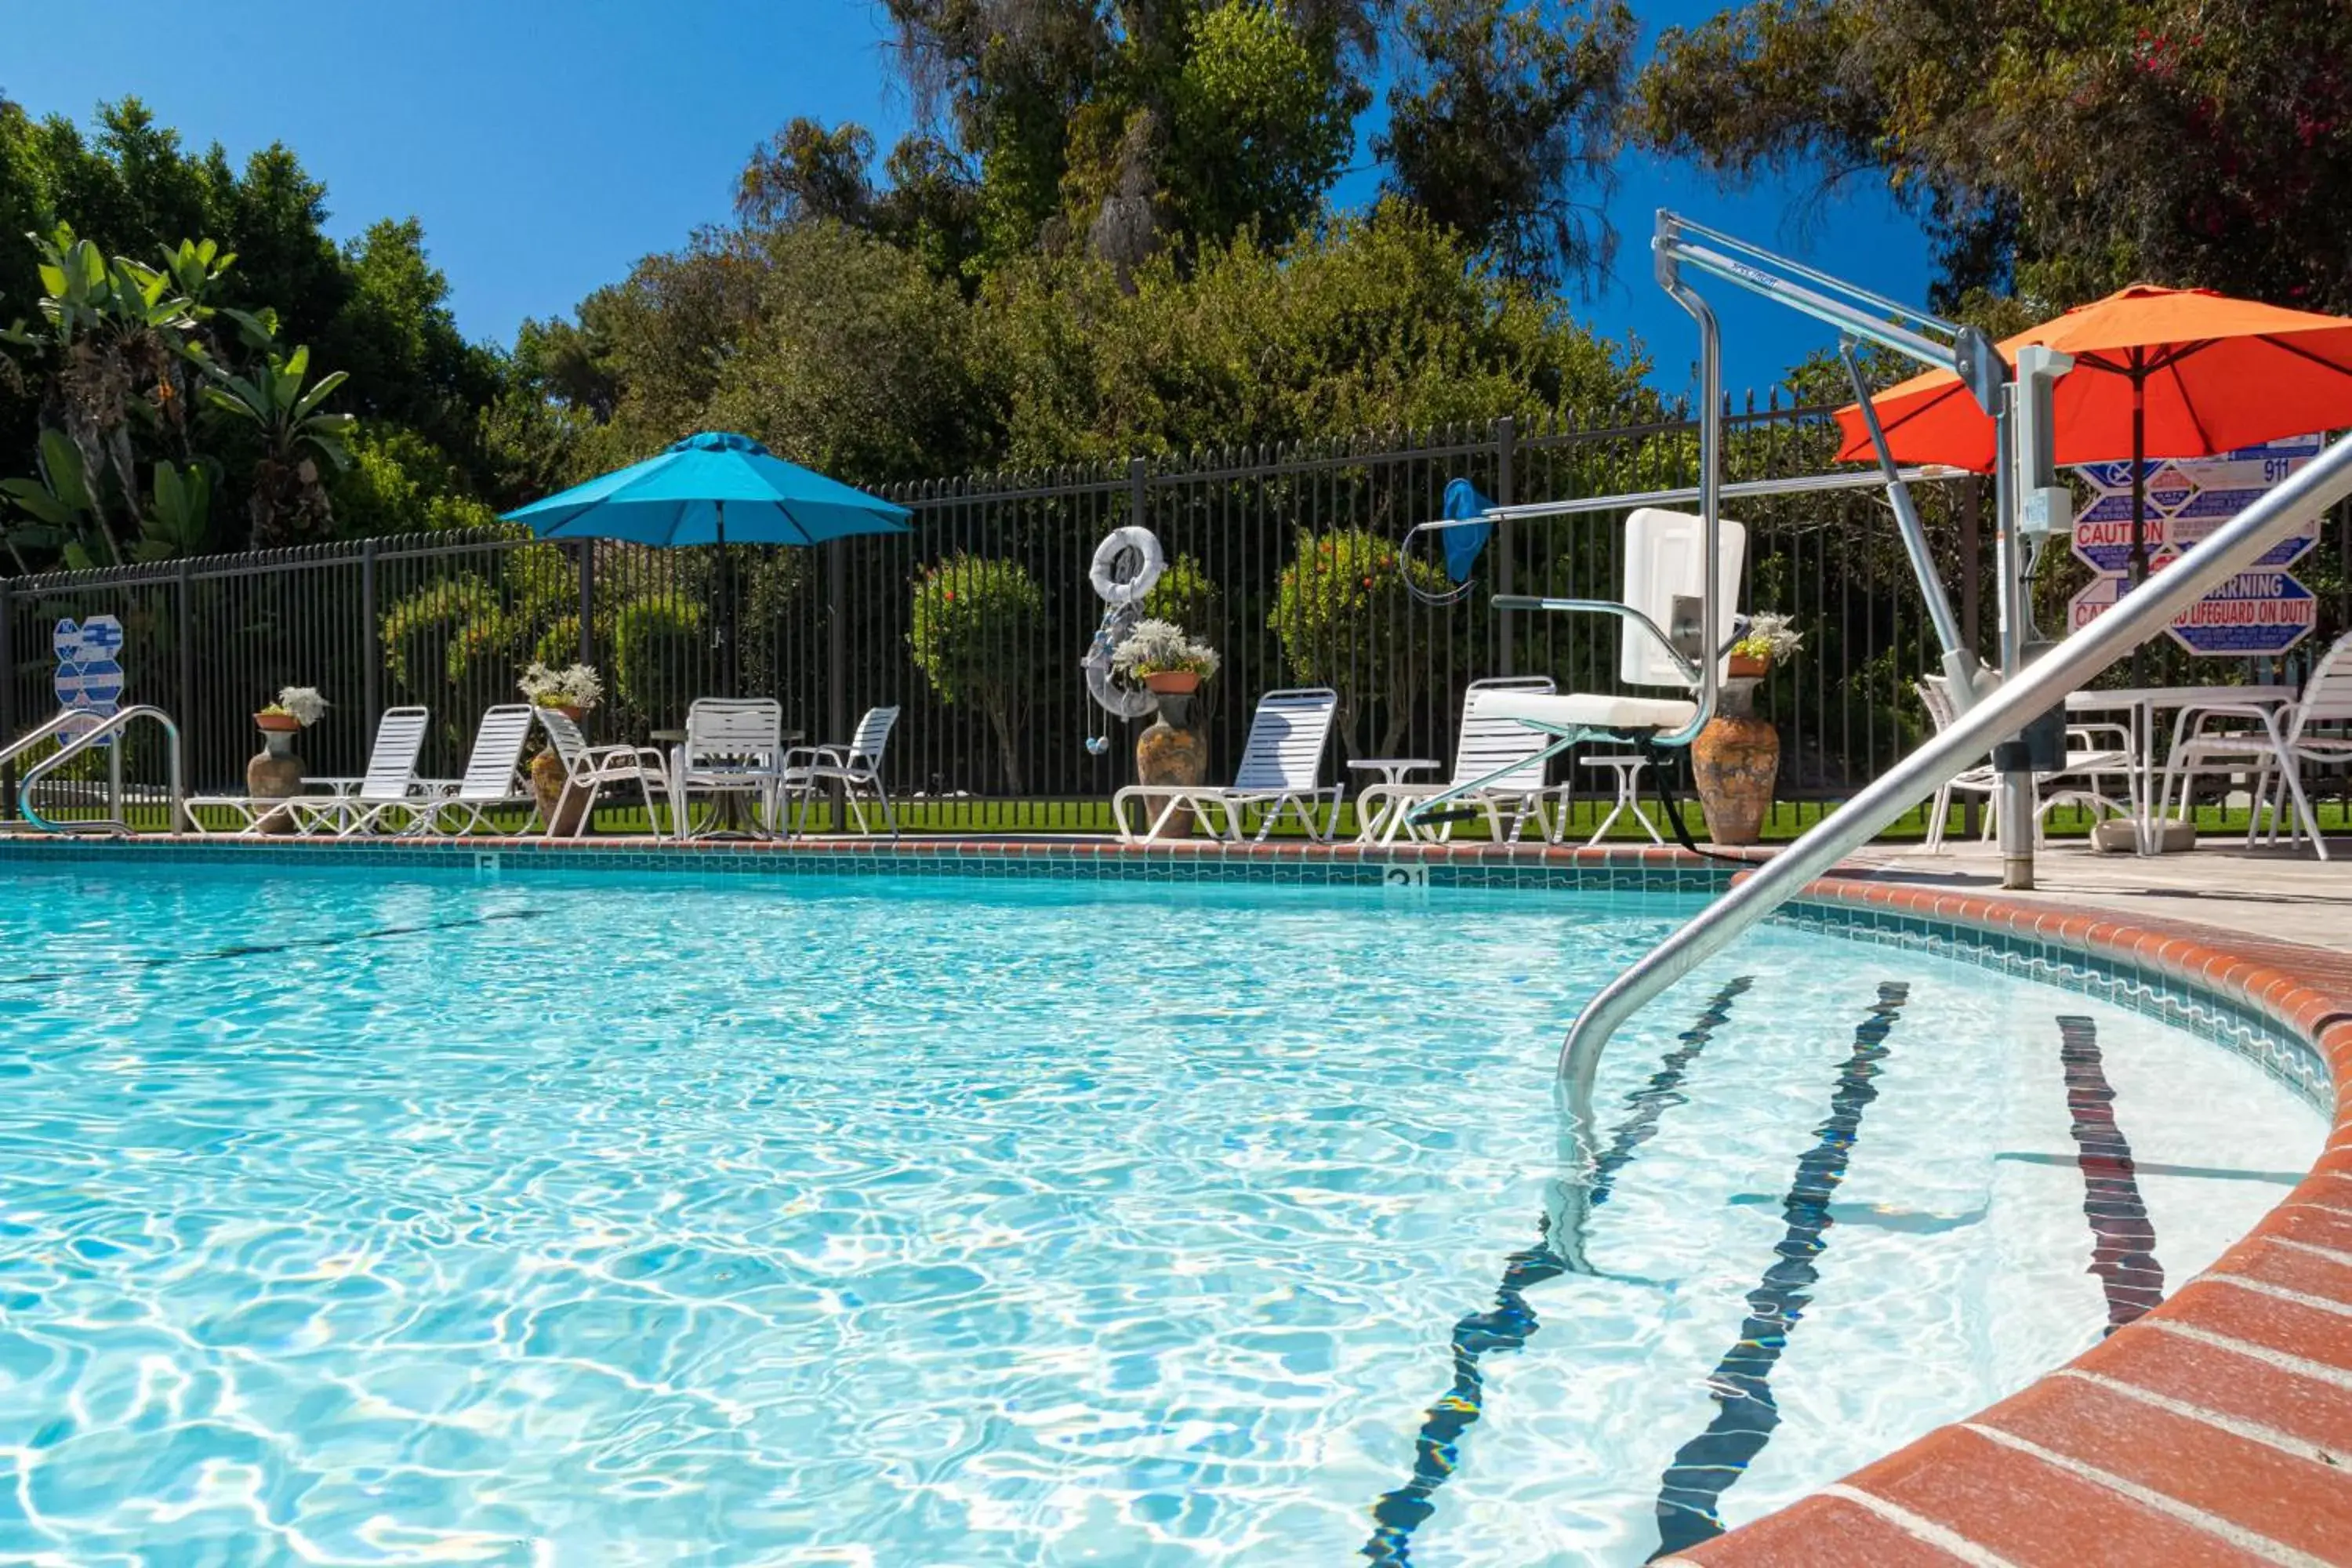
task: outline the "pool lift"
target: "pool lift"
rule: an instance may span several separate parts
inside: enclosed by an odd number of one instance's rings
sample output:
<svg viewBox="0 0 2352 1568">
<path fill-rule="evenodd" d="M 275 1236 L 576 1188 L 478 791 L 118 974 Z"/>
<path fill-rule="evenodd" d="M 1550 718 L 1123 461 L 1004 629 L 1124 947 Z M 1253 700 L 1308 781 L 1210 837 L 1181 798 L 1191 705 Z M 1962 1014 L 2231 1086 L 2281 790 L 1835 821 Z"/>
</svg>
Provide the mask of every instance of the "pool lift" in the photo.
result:
<svg viewBox="0 0 2352 1568">
<path fill-rule="evenodd" d="M 1601 990 L 1572 1023 L 1558 1062 L 1567 1174 L 1553 1184 L 1550 1243 L 1580 1270 L 1596 1151 L 1592 1098 L 1601 1054 L 1616 1029 L 1653 999 L 1990 752 L 2002 775 L 2000 825 L 2005 887 L 2032 886 L 2032 773 L 2063 748 L 2064 699 L 2294 531 L 2352 492 L 2352 442 L 2337 443 L 2100 617 L 2060 641 L 2041 645 L 2032 626 L 2029 584 L 2041 549 L 2072 517 L 2072 496 L 2055 468 L 2052 390 L 2074 361 L 2044 347 L 2021 349 L 2014 374 L 1983 331 L 1937 318 L 1662 209 L 1652 242 L 1656 279 L 1700 329 L 1699 482 L 1689 489 L 1490 508 L 1413 531 L 1696 501 L 1697 516 L 1645 534 L 1650 563 L 1630 560 L 1626 602 L 1496 595 L 1496 610 L 1609 615 L 1659 650 L 1696 698 L 1675 710 L 1606 709 L 1602 699 L 1570 695 L 1518 717 L 1556 738 L 1546 757 L 1588 739 L 1649 747 L 1687 747 L 1714 714 L 1737 571 L 1727 571 L 1722 500 L 1883 484 L 1939 640 L 1957 716 L 1946 728 L 1710 904 Z M 1834 326 L 1878 461 L 1878 472 L 1723 484 L 1719 327 L 1688 273 L 1733 285 Z M 1854 350 L 1872 342 L 1927 367 L 1954 373 L 1993 421 L 2000 672 L 1985 671 L 1963 643 L 1907 485 L 1937 471 L 1898 468 L 1866 395 Z M 1476 779 L 1423 801 L 1415 815 L 1425 818 L 1487 781 Z M 1625 721 L 1628 714 L 1680 722 Z"/>
</svg>

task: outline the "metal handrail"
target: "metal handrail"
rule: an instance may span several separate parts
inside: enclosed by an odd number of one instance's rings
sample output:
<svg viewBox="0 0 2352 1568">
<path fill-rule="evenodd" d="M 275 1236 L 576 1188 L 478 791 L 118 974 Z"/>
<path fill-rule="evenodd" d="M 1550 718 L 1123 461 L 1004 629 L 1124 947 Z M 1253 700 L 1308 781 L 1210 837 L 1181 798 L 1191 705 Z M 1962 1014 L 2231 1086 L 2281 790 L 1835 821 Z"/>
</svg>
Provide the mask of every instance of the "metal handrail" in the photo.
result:
<svg viewBox="0 0 2352 1568">
<path fill-rule="evenodd" d="M 1591 1100 L 1601 1054 L 1615 1030 L 1638 1009 L 1755 924 L 2033 719 L 2053 709 L 2140 644 L 2162 633 L 2178 615 L 2231 576 L 2248 568 L 2294 530 L 2352 494 L 2352 438 L 2336 444 L 2085 627 L 2070 635 L 1734 888 L 1601 990 L 1580 1012 L 1563 1044 L 1559 1068 L 1570 1114 L 1587 1137 L 1592 1128 Z"/>
<path fill-rule="evenodd" d="M 97 822 L 53 823 L 41 816 L 32 805 L 32 793 L 37 784 L 69 760 L 95 747 L 101 740 L 122 733 L 134 721 L 151 719 L 162 726 L 167 738 L 169 822 L 175 832 L 187 825 L 180 730 L 171 717 L 159 708 L 136 704 L 99 720 L 89 728 L 27 769 L 19 784 L 17 801 L 20 816 L 43 832 L 64 834 L 92 831 L 134 832 L 124 817 L 118 774 L 110 784 L 111 817 Z"/>
<path fill-rule="evenodd" d="M 17 740 L 0 748 L 0 766 L 4 766 L 61 731 L 89 721 L 86 710 L 65 709 Z"/>
</svg>

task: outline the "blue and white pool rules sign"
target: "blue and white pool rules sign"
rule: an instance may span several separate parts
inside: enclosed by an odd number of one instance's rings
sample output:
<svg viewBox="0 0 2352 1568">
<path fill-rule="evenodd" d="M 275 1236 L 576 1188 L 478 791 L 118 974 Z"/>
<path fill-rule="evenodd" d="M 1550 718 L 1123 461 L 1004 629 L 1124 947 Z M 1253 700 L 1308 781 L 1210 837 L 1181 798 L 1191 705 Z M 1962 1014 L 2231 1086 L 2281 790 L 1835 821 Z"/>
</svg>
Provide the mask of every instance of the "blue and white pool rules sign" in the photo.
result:
<svg viewBox="0 0 2352 1568">
<path fill-rule="evenodd" d="M 2144 533 L 2150 574 L 2160 572 L 2318 454 L 2323 437 L 2311 434 L 2239 450 L 2209 459 L 2148 461 L 2143 469 Z M 2316 544 L 2316 523 L 2310 530 L 2281 542 L 2249 570 L 2233 577 L 2175 618 L 2168 634 L 2184 647 L 2200 655 L 2245 657 L 2281 655 L 2310 635 L 2317 623 L 2317 596 L 2286 569 Z M 2132 542 L 2131 463 L 2092 464 L 2076 470 L 2093 485 L 2094 495 L 2076 515 L 2072 551 L 2098 574 L 2071 603 L 2071 626 L 2079 627 L 2114 605 L 2125 591 Z"/>
<path fill-rule="evenodd" d="M 121 624 L 112 616 L 100 615 L 79 621 L 69 618 L 58 621 L 53 632 L 53 649 L 57 663 L 52 687 L 61 710 L 87 714 L 91 724 L 118 711 L 125 679 L 121 659 L 125 638 Z"/>
</svg>

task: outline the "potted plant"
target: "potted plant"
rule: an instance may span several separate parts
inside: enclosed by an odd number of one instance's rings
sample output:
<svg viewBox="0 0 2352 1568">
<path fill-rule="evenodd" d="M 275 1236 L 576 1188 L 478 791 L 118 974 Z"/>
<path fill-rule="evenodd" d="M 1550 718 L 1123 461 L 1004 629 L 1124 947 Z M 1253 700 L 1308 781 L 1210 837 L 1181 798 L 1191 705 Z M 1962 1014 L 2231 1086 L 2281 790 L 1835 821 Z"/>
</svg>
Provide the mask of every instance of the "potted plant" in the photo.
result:
<svg viewBox="0 0 2352 1568">
<path fill-rule="evenodd" d="M 1160 695 L 1189 695 L 1196 692 L 1202 681 L 1214 675 L 1221 662 L 1218 653 L 1205 642 L 1190 637 L 1181 627 L 1167 620 L 1145 619 L 1139 622 L 1113 653 L 1113 672 L 1131 681 L 1139 680 L 1150 690 Z"/>
<path fill-rule="evenodd" d="M 586 714 L 600 703 L 603 694 L 602 679 L 593 666 L 577 663 L 560 669 L 535 661 L 527 668 L 518 685 L 522 694 L 536 706 L 562 711 L 576 724 L 583 721 Z"/>
<path fill-rule="evenodd" d="M 1740 637 L 1732 646 L 1717 711 L 1690 748 L 1693 775 L 1713 841 L 1721 846 L 1753 846 L 1772 806 L 1780 751 L 1776 727 L 1753 713 L 1755 687 L 1775 668 L 1790 661 L 1801 647 L 1801 635 L 1794 630 L 1790 616 L 1766 612 L 1752 616 Z"/>
<path fill-rule="evenodd" d="M 264 749 L 250 759 L 246 773 L 247 798 L 254 800 L 279 800 L 300 794 L 304 785 L 307 763 L 292 750 L 294 736 L 321 719 L 330 706 L 315 689 L 291 686 L 281 689 L 275 700 L 255 712 L 254 721 L 263 736 Z M 257 817 L 257 827 L 265 832 L 289 832 L 293 825 L 282 811 L 272 811 Z"/>
<path fill-rule="evenodd" d="M 558 669 L 535 661 L 527 668 L 518 684 L 521 693 L 538 708 L 560 713 L 578 726 L 601 701 L 604 688 L 598 671 L 592 666 L 578 663 Z M 562 804 L 569 773 L 564 760 L 552 745 L 543 745 L 531 760 L 528 772 L 541 818 L 555 835 L 568 835 L 575 829 L 578 812 L 584 800 L 567 806 Z"/>
<path fill-rule="evenodd" d="M 1112 652 L 1113 674 L 1131 683 L 1139 681 L 1156 695 L 1155 721 L 1138 736 L 1135 752 L 1138 781 L 1143 784 L 1196 786 L 1205 782 L 1207 763 L 1206 737 L 1197 721 L 1197 695 L 1201 682 L 1213 675 L 1221 664 L 1217 652 L 1205 642 L 1191 637 L 1181 626 L 1164 619 L 1148 618 L 1139 621 Z M 1192 831 L 1191 812 L 1180 810 L 1162 829 L 1162 837 L 1185 837 Z"/>
</svg>

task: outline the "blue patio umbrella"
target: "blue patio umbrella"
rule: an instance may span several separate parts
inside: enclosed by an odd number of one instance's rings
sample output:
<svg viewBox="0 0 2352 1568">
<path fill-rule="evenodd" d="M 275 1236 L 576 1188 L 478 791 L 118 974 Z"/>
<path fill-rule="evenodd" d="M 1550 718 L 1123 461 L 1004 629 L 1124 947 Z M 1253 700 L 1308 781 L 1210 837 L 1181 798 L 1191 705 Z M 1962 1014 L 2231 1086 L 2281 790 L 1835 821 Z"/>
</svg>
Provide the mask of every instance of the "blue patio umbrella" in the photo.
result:
<svg viewBox="0 0 2352 1568">
<path fill-rule="evenodd" d="M 763 543 L 810 546 L 850 535 L 909 532 L 908 510 L 782 459 L 751 438 L 734 433 L 701 432 L 676 442 L 660 454 L 505 514 L 547 539 L 609 539 L 656 546 Z M 720 642 L 727 642 L 726 556 L 722 553 Z"/>
<path fill-rule="evenodd" d="M 808 546 L 847 536 L 908 531 L 908 510 L 773 456 L 759 442 L 736 433 L 705 432 L 688 437 L 656 456 L 505 514 L 509 521 L 525 523 L 542 538 L 605 538 L 658 546 L 766 543 Z"/>
</svg>

